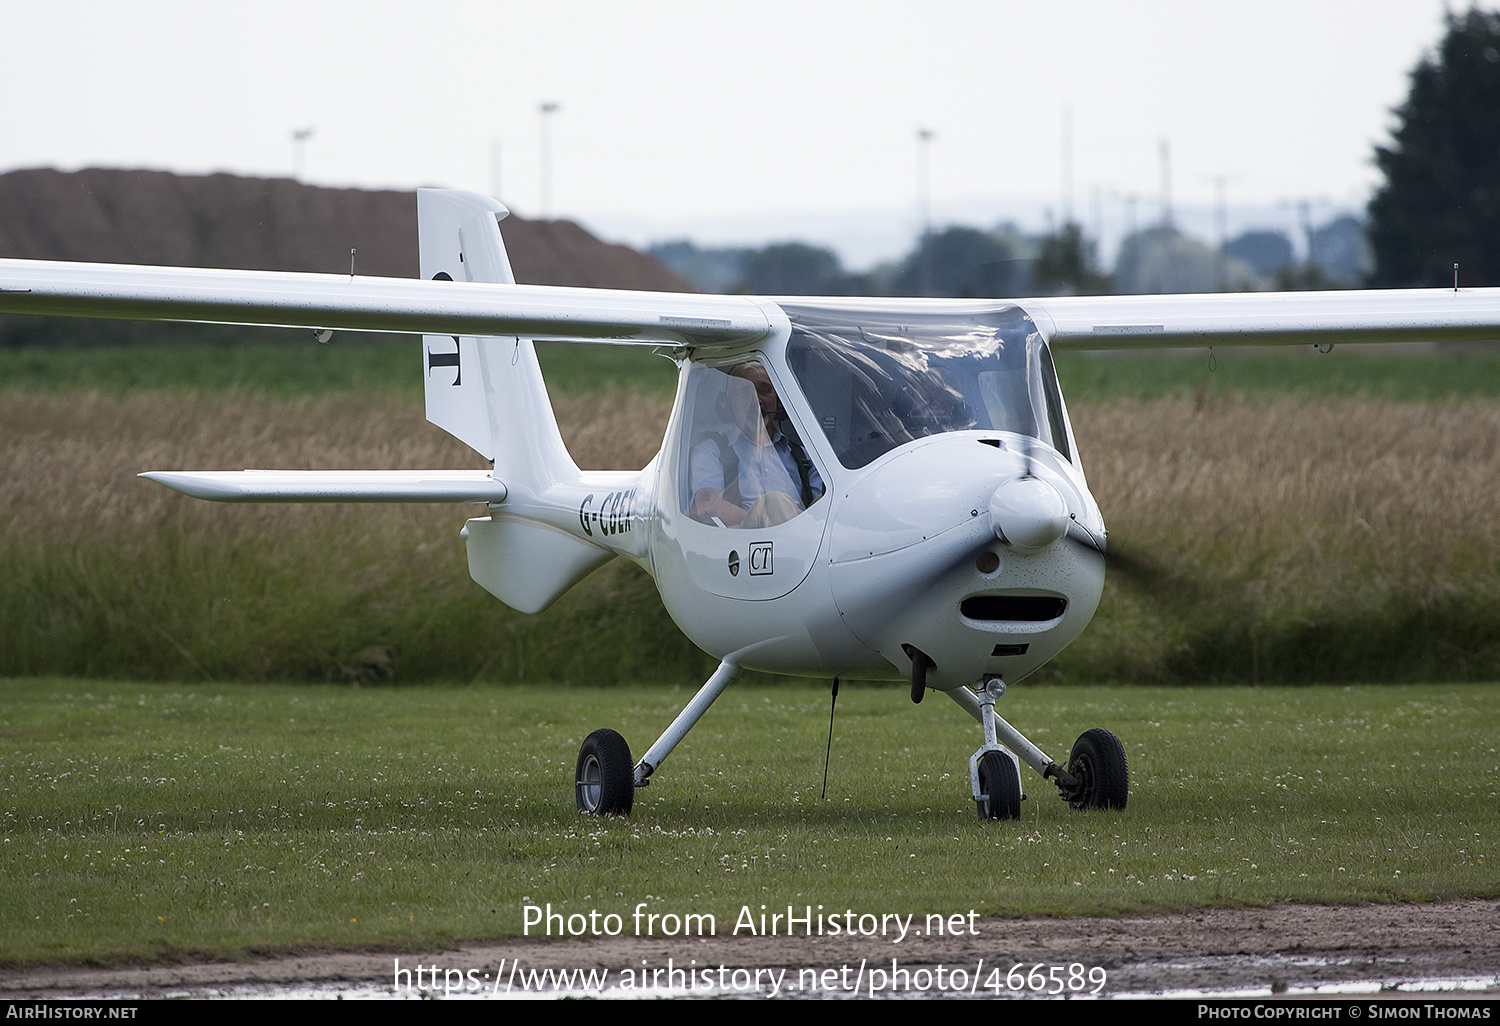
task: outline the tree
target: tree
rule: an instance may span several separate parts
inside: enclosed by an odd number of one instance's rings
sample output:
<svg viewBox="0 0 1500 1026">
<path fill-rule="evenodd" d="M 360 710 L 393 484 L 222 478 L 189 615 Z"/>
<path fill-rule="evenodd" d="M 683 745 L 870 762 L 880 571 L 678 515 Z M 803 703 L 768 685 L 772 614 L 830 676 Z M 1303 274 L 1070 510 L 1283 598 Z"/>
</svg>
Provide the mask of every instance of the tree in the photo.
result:
<svg viewBox="0 0 1500 1026">
<path fill-rule="evenodd" d="M 847 276 L 837 255 L 832 250 L 796 242 L 769 245 L 763 249 L 747 251 L 742 261 L 743 291 L 755 295 L 800 295 L 817 296 L 838 295 L 846 293 Z"/>
<path fill-rule="evenodd" d="M 1293 245 L 1284 232 L 1268 230 L 1246 231 L 1224 245 L 1224 252 L 1227 257 L 1245 262 L 1258 276 L 1266 277 L 1293 263 Z"/>
<path fill-rule="evenodd" d="M 1114 283 L 1119 292 L 1127 294 L 1199 293 L 1217 291 L 1222 285 L 1234 291 L 1243 291 L 1255 276 L 1249 267 L 1240 261 L 1220 254 L 1203 243 L 1179 232 L 1170 225 L 1159 225 L 1128 236 L 1123 242 L 1115 266 Z"/>
<path fill-rule="evenodd" d="M 892 284 L 899 294 L 965 298 L 993 298 L 1022 292 L 1018 279 L 1024 276 L 1025 259 L 999 234 L 968 227 L 952 226 L 921 238 L 916 250 L 906 257 Z"/>
<path fill-rule="evenodd" d="M 1112 278 L 1098 269 L 1094 244 L 1085 237 L 1080 226 L 1070 221 L 1058 231 L 1041 238 L 1032 270 L 1035 291 L 1039 294 L 1068 295 L 1091 295 L 1106 294 L 1112 290 Z"/>
<path fill-rule="evenodd" d="M 1446 33 L 1435 54 L 1424 58 L 1412 73 L 1409 97 L 1395 112 L 1399 120 L 1389 147 L 1376 147 L 1375 160 L 1387 180 L 1369 204 L 1369 236 L 1376 263 L 1371 283 L 1380 286 L 1438 286 L 1452 283 L 1452 265 L 1458 262 L 1464 285 L 1500 285 L 1500 14 L 1472 9 L 1463 15 L 1449 14 Z"/>
</svg>

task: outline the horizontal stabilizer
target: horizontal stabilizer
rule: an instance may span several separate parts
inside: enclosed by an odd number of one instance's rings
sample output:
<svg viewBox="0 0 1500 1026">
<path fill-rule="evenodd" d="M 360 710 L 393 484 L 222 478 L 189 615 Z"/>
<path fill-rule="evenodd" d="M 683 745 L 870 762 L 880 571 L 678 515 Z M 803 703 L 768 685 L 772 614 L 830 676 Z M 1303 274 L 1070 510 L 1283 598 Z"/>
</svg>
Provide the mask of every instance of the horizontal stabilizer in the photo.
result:
<svg viewBox="0 0 1500 1026">
<path fill-rule="evenodd" d="M 199 499 L 232 502 L 318 502 L 503 503 L 507 494 L 506 486 L 487 471 L 281 471 L 247 470 L 204 472 L 149 472 L 138 475 Z"/>
</svg>

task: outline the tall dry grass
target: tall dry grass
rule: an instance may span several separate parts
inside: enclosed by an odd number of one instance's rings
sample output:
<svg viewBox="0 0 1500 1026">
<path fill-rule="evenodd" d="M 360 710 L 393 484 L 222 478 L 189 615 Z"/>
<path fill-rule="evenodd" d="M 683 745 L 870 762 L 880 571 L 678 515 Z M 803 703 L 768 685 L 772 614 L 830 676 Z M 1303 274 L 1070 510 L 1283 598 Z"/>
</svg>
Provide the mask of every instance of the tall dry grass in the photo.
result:
<svg viewBox="0 0 1500 1026">
<path fill-rule="evenodd" d="M 156 678 L 466 679 L 470 678 L 610 680 L 697 672 L 703 659 L 671 625 L 645 576 L 631 566 L 611 565 L 540 618 L 509 612 L 470 582 L 459 530 L 480 506 L 219 504 L 194 501 L 135 476 L 147 469 L 222 469 L 477 468 L 486 465 L 473 451 L 425 422 L 420 407 L 387 398 L 302 400 L 196 399 L 143 395 L 119 399 L 93 395 L 0 395 L 0 674 L 65 673 Z M 661 404 L 622 393 L 558 402 L 559 418 L 580 462 L 591 469 L 643 465 L 660 444 L 665 414 Z M 615 658 L 575 644 L 585 634 Z"/>
<path fill-rule="evenodd" d="M 1154 680 L 1229 679 L 1253 680 L 1491 678 L 1500 670 L 1500 633 L 1493 612 L 1500 588 L 1500 510 L 1500 405 L 1481 401 L 1415 405 L 1364 400 L 1285 398 L 1253 401 L 1114 403 L 1077 411 L 1075 426 L 1089 476 L 1124 567 L 1144 561 L 1154 573 L 1114 575 L 1097 629 L 1073 653 L 1075 663 L 1104 672 Z"/>
<path fill-rule="evenodd" d="M 329 511 L 337 519 L 368 520 L 376 509 L 269 505 L 234 507 L 203 503 L 182 503 L 177 494 L 135 476 L 142 471 L 169 469 L 478 469 L 488 465 L 474 450 L 426 422 L 420 406 L 385 398 L 361 399 L 346 397 L 284 401 L 238 398 L 190 399 L 147 394 L 115 399 L 95 393 L 58 396 L 0 394 L 0 517 L 7 529 L 39 542 L 75 538 L 81 521 L 91 534 L 153 525 L 169 514 L 194 527 L 221 524 L 229 509 L 269 530 L 286 529 Z M 659 449 L 669 408 L 659 402 L 621 392 L 586 398 L 565 397 L 557 402 L 558 421 L 575 459 L 587 469 L 640 468 Z M 446 523 L 474 511 L 403 505 L 394 509 L 420 523 Z"/>
<path fill-rule="evenodd" d="M 1166 562 L 1212 561 L 1227 573 L 1246 576 L 1270 598 L 1318 593 L 1370 575 L 1385 589 L 1421 585 L 1441 593 L 1450 575 L 1478 563 L 1492 565 L 1500 532 L 1500 405 L 1480 402 L 1418 405 L 1349 400 L 1279 400 L 1267 402 L 1113 404 L 1079 411 L 1076 427 L 1091 483 L 1114 535 L 1127 544 L 1161 546 L 1156 555 Z"/>
<path fill-rule="evenodd" d="M 420 408 L 388 398 L 295 400 L 5 395 L 0 409 L 0 673 L 66 672 L 153 677 L 461 677 L 617 679 L 636 674 L 696 676 L 703 663 L 669 623 L 643 574 L 614 564 L 540 618 L 513 615 L 468 581 L 458 529 L 478 509 L 438 506 L 302 506 L 210 504 L 189 500 L 134 476 L 147 469 L 480 467 L 478 456 L 423 420 Z M 1074 679 L 1239 680 L 1493 676 L 1500 672 L 1500 629 L 1495 625 L 1500 537 L 1500 405 L 1482 402 L 1403 406 L 1364 400 L 1116 403 L 1073 411 L 1084 463 L 1119 556 L 1097 622 L 1049 672 Z M 627 392 L 558 400 L 558 419 L 579 464 L 600 469 L 643 466 L 660 444 L 668 406 Z"/>
</svg>

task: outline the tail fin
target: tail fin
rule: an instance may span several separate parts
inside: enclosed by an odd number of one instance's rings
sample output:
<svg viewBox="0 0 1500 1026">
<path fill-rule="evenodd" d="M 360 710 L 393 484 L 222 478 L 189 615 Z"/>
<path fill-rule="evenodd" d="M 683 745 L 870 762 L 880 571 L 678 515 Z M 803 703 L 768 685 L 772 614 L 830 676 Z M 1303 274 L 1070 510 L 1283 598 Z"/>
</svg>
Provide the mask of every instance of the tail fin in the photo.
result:
<svg viewBox="0 0 1500 1026">
<path fill-rule="evenodd" d="M 539 489 L 559 479 L 577 475 L 577 469 L 563 445 L 531 340 L 509 337 L 423 336 L 423 362 L 427 419 L 465 442 L 493 463 L 495 478 Z M 509 211 L 496 200 L 474 193 L 440 190 L 418 190 L 420 274 L 425 279 L 513 284 L 515 280 L 498 226 Z"/>
<path fill-rule="evenodd" d="M 531 340 L 517 337 L 423 336 L 426 419 L 470 445 L 493 463 L 493 478 L 505 483 L 506 493 L 534 516 L 538 511 L 533 501 L 552 485 L 577 483 L 580 475 L 561 438 Z M 540 612 L 614 553 L 545 522 L 508 512 L 509 505 L 492 516 L 470 520 L 463 531 L 473 580 L 510 606 L 526 613 Z M 418 217 L 421 277 L 430 279 L 514 285 L 514 277 L 497 224 L 509 211 L 495 200 L 474 193 L 418 190 Z M 570 507 L 565 523 L 579 519 Z"/>
</svg>

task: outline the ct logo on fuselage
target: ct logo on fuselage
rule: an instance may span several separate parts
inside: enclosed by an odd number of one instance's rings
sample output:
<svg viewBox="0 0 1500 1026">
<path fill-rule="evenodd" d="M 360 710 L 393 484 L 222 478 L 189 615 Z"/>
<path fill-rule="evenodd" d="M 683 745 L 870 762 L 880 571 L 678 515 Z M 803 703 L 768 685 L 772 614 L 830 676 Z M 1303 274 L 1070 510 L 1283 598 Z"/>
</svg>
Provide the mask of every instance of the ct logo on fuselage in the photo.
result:
<svg viewBox="0 0 1500 1026">
<path fill-rule="evenodd" d="M 595 508 L 593 492 L 586 496 L 580 504 L 579 513 L 580 524 L 586 535 L 593 537 L 596 526 L 601 535 L 609 536 L 631 532 L 631 521 L 637 489 L 609 493 Z"/>
<path fill-rule="evenodd" d="M 749 574 L 753 576 L 773 574 L 773 542 L 750 542 L 748 552 Z"/>
</svg>

